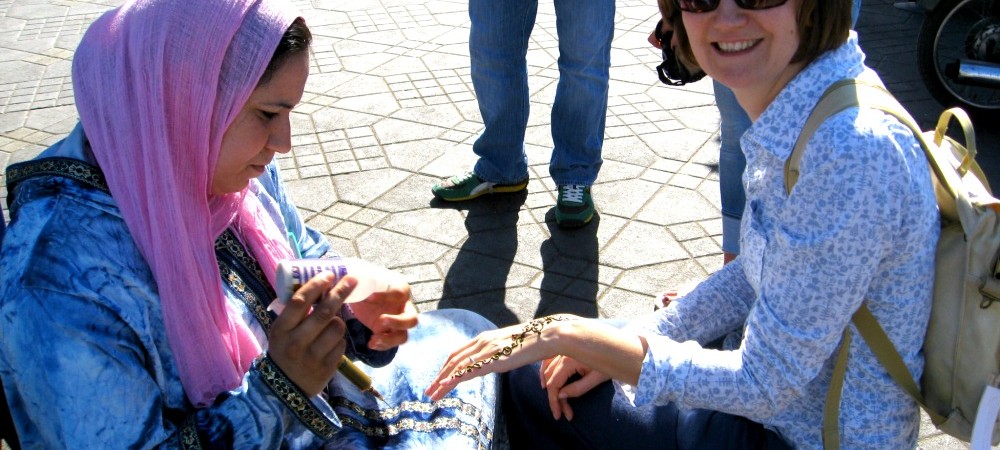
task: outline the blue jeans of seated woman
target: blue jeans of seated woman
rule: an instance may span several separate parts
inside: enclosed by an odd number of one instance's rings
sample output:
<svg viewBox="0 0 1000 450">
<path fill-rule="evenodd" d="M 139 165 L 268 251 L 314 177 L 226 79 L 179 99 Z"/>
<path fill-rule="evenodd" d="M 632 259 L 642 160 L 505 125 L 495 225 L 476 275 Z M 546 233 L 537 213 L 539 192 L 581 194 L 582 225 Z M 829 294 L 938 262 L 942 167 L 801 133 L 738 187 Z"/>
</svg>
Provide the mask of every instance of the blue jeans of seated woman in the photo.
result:
<svg viewBox="0 0 1000 450">
<path fill-rule="evenodd" d="M 527 160 L 524 149 L 524 137 L 529 114 L 529 93 L 526 54 L 537 11 L 537 0 L 469 0 L 469 11 L 471 22 L 470 45 L 471 75 L 485 129 L 472 148 L 479 158 L 473 171 L 487 182 L 512 183 L 528 177 Z M 548 171 L 556 184 L 593 184 L 600 169 L 607 105 L 611 41 L 614 34 L 614 0 L 555 0 L 556 22 L 559 50 L 559 78 L 551 115 L 551 131 L 554 146 Z"/>
<path fill-rule="evenodd" d="M 721 126 L 719 168 L 721 203 L 723 226 L 723 238 L 722 251 L 729 253 L 738 254 L 740 250 L 739 238 L 741 221 L 745 200 L 745 194 L 742 182 L 742 175 L 746 165 L 745 157 L 740 146 L 740 138 L 751 125 L 750 118 L 738 103 L 732 91 L 727 87 L 713 80 L 715 98 L 720 114 Z M 861 9 L 861 0 L 856 0 L 852 6 L 852 28 L 856 23 Z"/>
<path fill-rule="evenodd" d="M 546 391 L 540 387 L 539 374 L 540 365 L 536 363 L 513 371 L 504 375 L 503 404 L 511 450 L 532 449 L 623 449 L 632 450 L 655 449 L 659 450 L 722 449 L 787 450 L 791 448 L 777 434 L 746 418 L 708 410 L 680 410 L 673 404 L 655 407 L 634 407 L 620 396 L 615 395 L 615 389 L 611 382 L 601 384 L 580 398 L 569 400 L 574 412 L 573 420 L 554 420 L 548 405 Z"/>
</svg>

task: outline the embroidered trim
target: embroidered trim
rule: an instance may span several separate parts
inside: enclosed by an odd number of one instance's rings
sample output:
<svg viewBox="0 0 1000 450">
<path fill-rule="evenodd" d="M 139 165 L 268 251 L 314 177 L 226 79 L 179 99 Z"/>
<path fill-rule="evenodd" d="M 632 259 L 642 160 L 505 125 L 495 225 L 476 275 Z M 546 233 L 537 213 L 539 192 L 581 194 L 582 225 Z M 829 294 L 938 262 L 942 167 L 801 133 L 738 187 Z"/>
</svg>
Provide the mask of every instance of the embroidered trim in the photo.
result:
<svg viewBox="0 0 1000 450">
<path fill-rule="evenodd" d="M 344 397 L 335 397 L 327 401 L 332 406 L 345 408 L 366 419 L 383 423 L 378 425 L 366 425 L 356 418 L 348 415 L 339 415 L 343 424 L 356 429 L 368 436 L 382 438 L 394 436 L 406 431 L 429 432 L 437 430 L 453 430 L 476 441 L 477 448 L 484 450 L 488 449 L 493 439 L 492 429 L 484 421 L 479 408 L 452 396 L 432 403 L 428 402 L 412 401 L 402 402 L 399 406 L 378 410 L 367 409 Z M 407 417 L 400 419 L 400 414 L 413 412 L 429 414 L 442 409 L 456 409 L 461 413 L 472 416 L 473 425 L 454 417 L 439 417 L 429 421 L 419 420 Z M 478 431 L 485 430 L 485 436 Z M 391 421 L 396 423 L 384 423 Z"/>
<path fill-rule="evenodd" d="M 227 229 L 215 242 L 215 248 L 222 281 L 233 289 L 252 313 L 265 331 L 269 333 L 273 320 L 271 314 L 267 311 L 265 302 L 260 298 L 260 293 L 249 287 L 242 274 L 250 274 L 256 278 L 257 285 L 263 287 L 267 294 L 273 299 L 276 295 L 264 278 L 262 269 L 257 261 L 250 256 L 231 230 Z M 242 264 L 242 271 L 231 264 Z"/>
<path fill-rule="evenodd" d="M 106 180 L 100 169 L 86 162 L 75 159 L 62 157 L 51 157 L 42 159 L 13 164 L 6 168 L 6 176 L 8 192 L 13 192 L 15 185 L 29 178 L 45 175 L 54 175 L 72 179 L 110 194 Z"/>
<path fill-rule="evenodd" d="M 406 401 L 399 404 L 399 406 L 376 410 L 367 409 L 344 397 L 333 397 L 327 402 L 336 407 L 344 407 L 370 420 L 393 420 L 401 414 L 410 412 L 429 413 L 441 409 L 457 409 L 462 413 L 472 416 L 477 420 L 481 420 L 481 413 L 477 407 L 454 397 L 448 397 L 435 402 Z"/>
<path fill-rule="evenodd" d="M 191 415 L 186 419 L 184 424 L 179 431 L 179 435 L 178 435 L 180 443 L 182 449 L 201 449 L 202 447 L 197 431 L 195 420 L 195 416 Z"/>
<path fill-rule="evenodd" d="M 216 251 L 225 251 L 236 258 L 239 263 L 243 265 L 259 283 L 267 289 L 269 294 L 273 299 L 276 295 L 266 278 L 262 268 L 257 260 L 249 253 L 238 239 L 232 229 L 227 229 L 223 233 L 216 241 Z"/>
<path fill-rule="evenodd" d="M 266 353 L 256 359 L 254 365 L 265 383 L 274 393 L 293 413 L 305 426 L 322 439 L 330 439 L 338 431 L 311 402 L 308 398 L 294 383 L 290 381 L 280 368 L 269 357 Z"/>
</svg>

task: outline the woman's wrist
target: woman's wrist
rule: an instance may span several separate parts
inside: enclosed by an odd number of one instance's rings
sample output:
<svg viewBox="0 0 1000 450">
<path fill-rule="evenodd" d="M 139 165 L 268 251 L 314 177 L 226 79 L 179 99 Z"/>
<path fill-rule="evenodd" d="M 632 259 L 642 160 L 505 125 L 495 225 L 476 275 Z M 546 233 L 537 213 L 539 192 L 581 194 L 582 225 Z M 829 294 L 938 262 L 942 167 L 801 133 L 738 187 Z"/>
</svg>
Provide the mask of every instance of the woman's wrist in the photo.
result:
<svg viewBox="0 0 1000 450">
<path fill-rule="evenodd" d="M 581 320 L 569 320 L 569 317 L 563 316 L 558 316 L 559 318 L 544 329 L 537 337 L 539 343 L 543 344 L 543 350 L 547 359 L 559 355 L 569 355 L 575 348 L 576 337 L 579 336 Z"/>
</svg>

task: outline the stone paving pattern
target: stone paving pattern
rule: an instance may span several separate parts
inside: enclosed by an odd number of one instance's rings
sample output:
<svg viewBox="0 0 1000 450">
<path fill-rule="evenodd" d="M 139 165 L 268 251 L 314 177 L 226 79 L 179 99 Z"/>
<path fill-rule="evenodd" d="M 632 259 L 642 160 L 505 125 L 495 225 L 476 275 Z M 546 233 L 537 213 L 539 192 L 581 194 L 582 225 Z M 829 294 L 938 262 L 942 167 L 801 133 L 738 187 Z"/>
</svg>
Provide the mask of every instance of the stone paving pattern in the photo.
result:
<svg viewBox="0 0 1000 450">
<path fill-rule="evenodd" d="M 527 192 L 452 204 L 432 200 L 429 187 L 439 179 L 470 169 L 475 160 L 471 145 L 483 128 L 470 78 L 467 4 L 463 1 L 357 0 L 346 2 L 296 0 L 314 34 L 311 75 L 302 102 L 293 114 L 293 152 L 278 158 L 291 195 L 309 224 L 325 233 L 341 254 L 365 258 L 405 273 L 420 309 L 455 307 L 477 311 L 502 326 L 557 312 L 624 319 L 651 311 L 653 298 L 661 289 L 689 287 L 721 267 L 721 223 L 717 165 L 719 117 L 708 80 L 680 88 L 661 86 L 652 70 L 661 57 L 645 40 L 658 17 L 654 1 L 617 0 L 603 169 L 592 192 L 600 214 L 585 228 L 568 231 L 555 226 L 552 208 L 557 194 L 547 169 L 551 143 L 549 115 L 558 77 L 555 18 L 551 0 L 541 0 L 528 54 L 531 94 L 531 113 L 526 140 L 531 176 Z M 70 77 L 70 60 L 88 24 L 118 0 L 0 0 L 0 167 L 31 158 L 69 132 L 77 120 Z M 914 42 L 922 16 L 893 8 L 890 0 L 866 1 L 858 27 L 870 64 L 926 127 L 942 108 L 928 96 L 915 70 Z M 927 449 L 963 448 L 967 446 L 925 425 L 919 447 Z M 995 133 L 979 145 L 998 147 Z M 5 181 L 0 175 L 0 196 L 6 197 Z"/>
</svg>

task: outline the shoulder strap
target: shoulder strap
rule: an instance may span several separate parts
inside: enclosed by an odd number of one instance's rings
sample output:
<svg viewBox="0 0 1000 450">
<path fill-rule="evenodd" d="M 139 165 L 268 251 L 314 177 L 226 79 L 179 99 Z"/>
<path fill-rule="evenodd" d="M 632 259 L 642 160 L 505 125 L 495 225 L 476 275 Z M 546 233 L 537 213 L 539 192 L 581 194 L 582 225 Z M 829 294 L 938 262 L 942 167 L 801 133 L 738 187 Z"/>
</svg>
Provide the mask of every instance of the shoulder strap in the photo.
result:
<svg viewBox="0 0 1000 450">
<path fill-rule="evenodd" d="M 950 206 L 941 204 L 942 197 L 951 200 L 950 208 L 955 209 L 954 200 L 960 193 L 955 189 L 962 183 L 955 171 L 943 170 L 940 165 L 942 161 L 925 139 L 915 121 L 889 92 L 881 86 L 854 79 L 845 79 L 835 83 L 828 88 L 810 114 L 785 165 L 785 181 L 786 193 L 790 194 L 799 177 L 799 166 L 809 139 L 827 118 L 845 109 L 856 106 L 877 109 L 892 115 L 912 131 L 924 150 L 937 182 L 945 191 L 944 195 L 938 195 L 939 205 L 944 215 L 944 208 Z M 946 418 L 925 407 L 919 386 L 910 373 L 904 361 L 868 307 L 864 302 L 852 317 L 852 322 L 877 359 L 898 385 L 920 404 L 935 423 L 941 423 Z M 839 449 L 839 409 L 851 338 L 849 329 L 844 329 L 824 409 L 823 433 L 824 449 Z M 961 168 L 978 166 L 974 163 L 975 148 L 973 143 L 972 150 L 962 158 Z M 967 117 L 962 110 L 941 116 L 946 125 L 951 115 L 955 115 L 966 130 L 971 130 L 961 119 Z M 939 145 L 944 135 L 944 128 L 939 122 L 934 142 Z M 973 138 L 966 131 L 966 139 L 974 143 Z"/>
<path fill-rule="evenodd" d="M 799 166 L 808 141 L 827 118 L 843 110 L 852 107 L 860 107 L 880 110 L 894 117 L 910 129 L 921 145 L 933 174 L 937 202 L 941 214 L 946 220 L 953 221 L 959 220 L 960 212 L 955 202 L 966 196 L 962 189 L 962 177 L 971 172 L 989 191 L 988 183 L 975 159 L 976 151 L 974 130 L 967 114 L 959 108 L 951 108 L 942 113 L 932 136 L 925 135 L 912 117 L 898 101 L 883 87 L 876 82 L 856 79 L 845 79 L 835 83 L 828 88 L 810 114 L 784 166 L 786 193 L 790 194 L 799 176 Z M 965 147 L 953 146 L 953 150 L 960 150 L 955 156 L 957 164 L 952 164 L 950 155 L 941 154 L 940 146 L 947 138 L 945 132 L 952 118 L 959 123 L 964 133 Z"/>
</svg>

